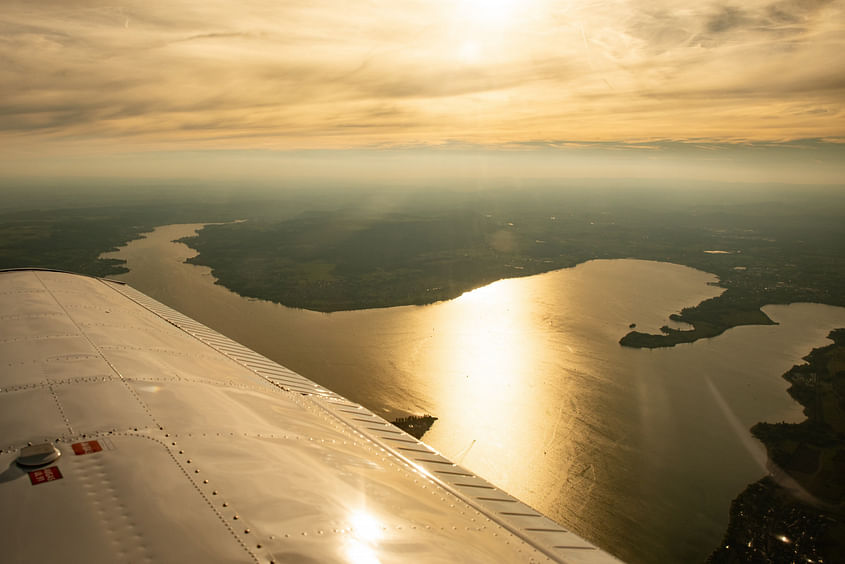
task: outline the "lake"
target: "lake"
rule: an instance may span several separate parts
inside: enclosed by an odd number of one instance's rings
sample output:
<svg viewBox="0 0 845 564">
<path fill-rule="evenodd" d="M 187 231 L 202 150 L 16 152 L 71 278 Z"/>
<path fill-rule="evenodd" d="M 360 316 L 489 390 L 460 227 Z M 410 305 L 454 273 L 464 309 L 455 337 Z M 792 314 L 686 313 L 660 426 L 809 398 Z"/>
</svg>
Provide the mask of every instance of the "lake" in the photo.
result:
<svg viewBox="0 0 845 564">
<path fill-rule="evenodd" d="M 765 473 L 765 451 L 748 430 L 757 421 L 801 421 L 800 406 L 788 397 L 782 374 L 814 348 L 828 344 L 827 332 L 845 325 L 845 309 L 809 303 L 763 308 L 778 325 L 735 328 L 716 338 L 666 349 L 629 349 L 617 344 L 632 322 L 642 331 L 656 332 L 674 312 L 720 293 L 713 275 L 682 266 L 641 260 L 602 260 L 530 277 L 502 280 L 438 304 L 322 314 L 241 297 L 216 284 L 209 268 L 183 263 L 196 252 L 172 240 L 193 234 L 202 224 L 164 226 L 106 256 L 125 259 L 130 272 L 116 278 L 319 383 L 391 419 L 411 413 L 429 413 L 440 418 L 423 439 L 438 450 L 624 560 L 637 563 L 702 561 L 719 543 L 727 525 L 730 501 Z"/>
</svg>

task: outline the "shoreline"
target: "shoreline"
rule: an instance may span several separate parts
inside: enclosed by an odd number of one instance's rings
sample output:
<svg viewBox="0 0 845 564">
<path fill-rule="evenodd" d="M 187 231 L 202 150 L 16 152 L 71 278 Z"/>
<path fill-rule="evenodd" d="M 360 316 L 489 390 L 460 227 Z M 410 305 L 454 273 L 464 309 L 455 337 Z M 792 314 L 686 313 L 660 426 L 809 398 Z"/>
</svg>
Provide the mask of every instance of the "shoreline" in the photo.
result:
<svg viewBox="0 0 845 564">
<path fill-rule="evenodd" d="M 710 285 L 726 289 L 723 293 L 669 315 L 669 321 L 688 324 L 692 329 L 675 329 L 665 325 L 660 328 L 661 333 L 657 334 L 638 331 L 633 328 L 619 340 L 619 345 L 630 348 L 648 349 L 672 347 L 678 344 L 692 343 L 702 339 L 717 337 L 732 328 L 748 325 L 778 325 L 761 310 L 764 306 L 794 303 L 816 303 L 833 306 L 838 304 L 800 300 L 792 301 L 763 301 L 743 296 L 729 288 L 720 279 Z M 369 302 L 347 303 L 342 305 L 317 307 L 311 304 L 286 303 L 260 292 L 253 292 L 226 283 L 221 277 L 222 273 L 212 265 L 201 260 L 201 251 L 190 244 L 200 237 L 200 232 L 207 226 L 230 225 L 247 223 L 246 218 L 232 221 L 167 225 L 199 225 L 194 233 L 174 240 L 185 245 L 197 254 L 184 260 L 185 264 L 209 267 L 215 283 L 247 299 L 259 299 L 291 308 L 323 313 L 330 313 L 409 306 L 425 306 L 456 299 L 464 294 L 502 280 L 522 278 L 569 269 L 597 260 L 626 260 L 595 258 L 569 265 L 541 268 L 536 271 L 516 270 L 510 275 L 494 277 L 452 292 L 440 295 L 434 299 L 430 297 L 399 303 L 394 302 L 375 304 Z M 679 262 L 632 257 L 625 257 L 631 260 L 663 263 L 701 270 L 697 267 Z M 120 271 L 114 274 L 126 274 L 125 265 L 115 263 L 120 259 L 100 258 L 113 262 Z M 142 238 L 157 228 L 167 226 L 162 224 L 142 233 L 138 238 Z M 101 256 L 116 251 L 116 247 L 101 254 Z M 718 277 L 716 273 L 700 270 L 706 273 Z"/>
<path fill-rule="evenodd" d="M 766 446 L 770 474 L 750 485 L 731 503 L 729 524 L 721 545 L 706 561 L 710 564 L 745 562 L 826 562 L 845 561 L 845 327 L 829 333 L 832 344 L 814 349 L 805 357 L 807 363 L 795 366 L 781 376 L 791 384 L 788 394 L 804 408 L 806 419 L 799 423 L 758 423 L 751 428 L 752 434 Z"/>
<path fill-rule="evenodd" d="M 663 262 L 692 268 L 717 277 L 711 285 L 722 289 L 721 294 L 671 313 L 670 320 L 687 324 L 692 329 L 674 329 L 666 325 L 657 334 L 631 330 L 620 338 L 619 345 L 634 348 L 669 347 L 719 335 L 738 326 L 775 324 L 760 308 L 769 305 L 803 302 L 845 307 L 838 283 L 817 269 L 803 268 L 792 254 L 786 263 L 783 254 L 790 250 L 734 235 L 714 238 L 711 231 L 696 232 L 696 239 L 684 246 L 667 248 L 659 239 L 639 238 L 635 247 L 620 233 L 637 234 L 638 226 L 615 227 L 613 238 L 586 234 L 575 224 L 558 224 L 528 214 L 520 223 L 479 213 L 463 211 L 423 215 L 396 214 L 386 217 L 348 219 L 336 212 L 304 214 L 281 222 L 251 221 L 235 225 L 210 226 L 180 240 L 198 253 L 187 262 L 210 267 L 218 283 L 243 297 L 263 299 L 290 307 L 326 313 L 414 305 L 427 305 L 454 298 L 498 280 L 518 278 L 574 267 L 596 259 L 630 259 Z M 736 252 L 715 255 L 708 249 L 736 248 Z"/>
</svg>

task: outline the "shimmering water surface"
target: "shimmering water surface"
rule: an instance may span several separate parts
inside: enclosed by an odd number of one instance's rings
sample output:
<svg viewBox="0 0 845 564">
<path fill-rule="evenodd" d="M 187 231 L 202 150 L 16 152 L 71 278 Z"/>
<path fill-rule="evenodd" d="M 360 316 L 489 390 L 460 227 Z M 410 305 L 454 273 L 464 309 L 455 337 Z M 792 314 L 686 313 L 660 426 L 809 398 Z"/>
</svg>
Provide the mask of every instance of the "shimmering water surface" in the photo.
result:
<svg viewBox="0 0 845 564">
<path fill-rule="evenodd" d="M 765 474 L 765 452 L 747 431 L 756 421 L 802 420 L 800 407 L 789 398 L 781 375 L 813 348 L 829 343 L 824 336 L 834 327 L 845 327 L 845 309 L 813 304 L 765 307 L 766 313 L 780 325 L 736 328 L 717 338 L 667 349 L 645 350 L 622 348 L 617 342 L 634 322 L 639 330 L 654 331 L 668 322 L 668 315 L 719 293 L 714 275 L 672 264 L 633 260 L 593 261 L 573 268 L 525 278 L 503 280 L 438 304 L 323 314 L 241 297 L 216 284 L 208 268 L 182 263 L 195 252 L 173 240 L 194 233 L 201 225 L 167 225 L 107 256 L 126 259 L 130 273 L 119 277 L 145 293 L 390 419 L 409 413 L 430 413 L 440 418 L 424 439 L 435 448 L 625 560 L 633 562 L 701 562 L 719 542 L 727 524 L 729 503 L 745 486 Z"/>
</svg>

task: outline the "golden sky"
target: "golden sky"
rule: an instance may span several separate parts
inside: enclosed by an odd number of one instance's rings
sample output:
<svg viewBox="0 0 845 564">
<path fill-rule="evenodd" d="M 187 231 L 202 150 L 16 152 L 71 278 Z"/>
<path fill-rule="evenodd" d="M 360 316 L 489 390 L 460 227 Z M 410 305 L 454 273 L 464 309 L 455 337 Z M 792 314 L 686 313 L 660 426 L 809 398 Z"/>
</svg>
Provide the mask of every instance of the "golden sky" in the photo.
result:
<svg viewBox="0 0 845 564">
<path fill-rule="evenodd" d="M 176 0 L 166 2 L 28 1 L 5 0 L 0 15 L 0 140 L 10 160 L 128 151 L 277 150 L 421 147 L 459 145 L 525 149 L 533 144 L 563 147 L 580 143 L 690 142 L 724 144 L 820 139 L 840 144 L 845 135 L 845 0 L 762 0 L 695 2 L 676 0 L 456 0 L 284 1 L 245 0 L 236 2 Z"/>
</svg>

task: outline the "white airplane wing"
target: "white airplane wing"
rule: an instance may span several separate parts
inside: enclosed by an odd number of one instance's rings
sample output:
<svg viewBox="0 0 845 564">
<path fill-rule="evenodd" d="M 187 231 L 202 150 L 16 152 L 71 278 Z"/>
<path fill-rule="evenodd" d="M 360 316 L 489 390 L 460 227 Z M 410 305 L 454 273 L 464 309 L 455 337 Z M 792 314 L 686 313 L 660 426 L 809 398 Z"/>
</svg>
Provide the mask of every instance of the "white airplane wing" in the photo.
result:
<svg viewBox="0 0 845 564">
<path fill-rule="evenodd" d="M 248 349 L 121 283 L 55 271 L 20 270 L 0 272 L 0 554 L 5 562 L 222 562 L 297 563 L 544 562 L 603 563 L 617 560 L 365 409 Z"/>
</svg>

